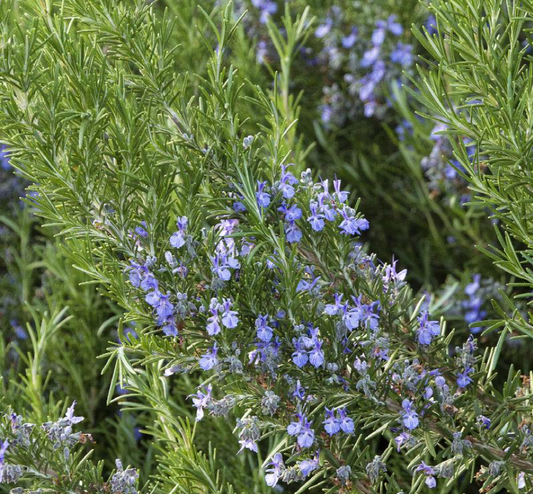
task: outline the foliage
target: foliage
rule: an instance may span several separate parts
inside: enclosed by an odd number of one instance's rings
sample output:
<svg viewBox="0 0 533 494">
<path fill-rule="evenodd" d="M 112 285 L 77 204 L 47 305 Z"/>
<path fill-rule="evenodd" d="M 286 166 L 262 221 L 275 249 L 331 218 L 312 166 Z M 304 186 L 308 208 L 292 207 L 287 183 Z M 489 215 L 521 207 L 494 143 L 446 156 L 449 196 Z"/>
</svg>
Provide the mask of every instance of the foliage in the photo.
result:
<svg viewBox="0 0 533 494">
<path fill-rule="evenodd" d="M 434 5 L 440 33 L 417 31 L 418 46 L 401 22 L 427 20 L 423 6 L 408 14 L 383 1 L 391 15 L 376 23 L 377 10 L 358 3 L 333 7 L 254 1 L 247 16 L 244 3 L 150 5 L 140 0 L 25 0 L 1 3 L 0 134 L 6 150 L 4 172 L 11 178 L 10 163 L 29 186 L 23 209 L 7 198 L 2 276 L 3 297 L 2 404 L 0 483 L 17 484 L 12 492 L 181 492 L 185 493 L 296 492 L 416 493 L 434 488 L 451 493 L 473 492 L 476 484 L 489 494 L 531 489 L 530 380 L 507 363 L 528 352 L 508 344 L 508 332 L 532 336 L 523 299 L 530 280 L 527 227 L 527 105 L 516 97 L 528 88 L 526 49 L 518 48 L 529 6 L 464 0 Z M 360 244 L 363 237 L 373 246 L 388 237 L 401 260 L 383 263 Z M 433 125 L 413 117 L 413 107 L 438 120 L 457 138 L 447 141 Z M 351 176 L 364 200 L 360 206 L 333 175 Z M 464 255 L 462 246 L 481 243 L 504 275 L 482 256 Z M 413 71 L 414 52 L 426 53 L 421 82 Z M 487 228 L 487 206 L 508 234 Z M 409 76 L 423 91 L 401 89 L 394 81 Z M 432 290 L 423 297 L 410 289 L 406 264 L 414 282 Z M 406 218 L 407 239 L 388 227 Z M 459 330 L 450 330 L 435 314 L 449 315 Z M 80 433 L 72 399 L 88 431 Z M 405 214 L 419 206 L 423 220 Z M 367 198 L 372 222 L 362 216 Z M 383 214 L 384 199 L 394 209 Z M 497 64 L 489 48 L 502 55 Z M 502 250 L 489 246 L 500 239 Z M 319 67 L 321 79 L 310 77 Z"/>
</svg>

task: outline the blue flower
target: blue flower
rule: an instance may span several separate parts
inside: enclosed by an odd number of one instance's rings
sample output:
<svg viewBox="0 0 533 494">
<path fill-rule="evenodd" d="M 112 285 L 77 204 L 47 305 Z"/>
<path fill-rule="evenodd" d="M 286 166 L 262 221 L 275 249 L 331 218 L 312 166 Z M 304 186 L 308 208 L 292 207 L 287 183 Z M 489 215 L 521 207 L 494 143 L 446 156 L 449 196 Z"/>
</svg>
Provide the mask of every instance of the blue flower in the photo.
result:
<svg viewBox="0 0 533 494">
<path fill-rule="evenodd" d="M 9 446 L 9 444 L 8 440 L 4 440 L 2 444 L 1 442 L 0 449 L 0 484 L 3 480 L 4 468 L 5 460 L 5 456 Z"/>
<path fill-rule="evenodd" d="M 129 273 L 129 279 L 132 286 L 136 287 L 140 287 L 145 290 L 149 289 L 154 287 L 141 287 L 142 280 L 145 278 L 147 274 L 151 274 L 146 266 L 137 263 L 133 260 L 130 260 L 130 266 L 126 269 Z M 155 279 L 155 289 L 157 289 L 157 282 Z"/>
<path fill-rule="evenodd" d="M 299 282 L 297 286 L 296 291 L 298 293 L 304 291 L 311 291 L 317 284 L 320 279 L 320 277 L 316 277 L 313 270 L 306 268 L 305 271 L 308 274 L 312 277 L 311 281 L 305 278 L 302 278 Z"/>
<path fill-rule="evenodd" d="M 426 479 L 425 481 L 426 485 L 430 488 L 432 488 L 436 487 L 436 481 L 434 477 L 436 473 L 434 468 L 426 464 L 423 461 L 417 466 L 416 471 L 421 471 L 426 475 Z"/>
<path fill-rule="evenodd" d="M 396 15 L 391 15 L 387 20 L 387 27 L 389 31 L 393 34 L 397 36 L 399 36 L 403 34 L 403 28 L 401 24 L 397 22 L 396 21 Z"/>
<path fill-rule="evenodd" d="M 404 399 L 402 403 L 402 407 L 404 411 L 401 418 L 402 420 L 402 424 L 409 430 L 413 430 L 417 428 L 419 424 L 418 414 L 414 408 L 412 402 L 408 399 Z"/>
<path fill-rule="evenodd" d="M 286 166 L 282 164 L 282 173 L 279 185 L 279 189 L 281 190 L 282 194 L 285 199 L 290 199 L 294 196 L 295 192 L 293 185 L 297 184 L 298 180 L 296 179 L 292 173 L 287 171 L 288 166 L 291 166 L 292 164 Z"/>
<path fill-rule="evenodd" d="M 159 325 L 163 325 L 169 318 L 173 316 L 174 306 L 169 300 L 171 294 L 167 293 L 166 296 L 157 290 L 146 295 L 145 299 L 147 303 L 153 307 L 155 311 L 157 316 L 157 320 Z"/>
<path fill-rule="evenodd" d="M 331 436 L 337 434 L 341 428 L 339 419 L 335 417 L 334 411 L 330 410 L 331 409 L 326 408 L 326 418 L 323 422 L 324 428 L 327 433 Z"/>
<path fill-rule="evenodd" d="M 148 232 L 145 230 L 146 226 L 146 222 L 142 220 L 141 225 L 143 226 L 139 226 L 135 228 L 135 232 L 136 234 L 143 238 L 147 238 L 148 236 Z"/>
<path fill-rule="evenodd" d="M 473 372 L 474 372 L 474 368 L 472 367 L 467 366 L 462 373 L 458 373 L 457 376 L 457 384 L 459 388 L 464 388 L 468 386 L 469 384 L 473 382 L 473 379 L 468 375 Z"/>
<path fill-rule="evenodd" d="M 482 415 L 479 415 L 477 418 L 477 422 L 481 425 L 486 429 L 490 429 L 491 424 L 491 420 L 487 417 Z"/>
<path fill-rule="evenodd" d="M 307 352 L 303 349 L 303 345 L 300 339 L 293 338 L 293 344 L 296 350 L 292 354 L 292 359 L 295 364 L 300 368 L 304 367 L 307 363 L 309 359 Z"/>
<path fill-rule="evenodd" d="M 363 218 L 355 218 L 355 216 L 352 216 L 353 210 L 350 211 L 350 209 L 346 207 L 340 211 L 340 213 L 344 219 L 339 225 L 342 234 L 353 235 L 360 235 L 360 230 L 366 230 L 369 228 L 369 224 L 367 220 Z"/>
<path fill-rule="evenodd" d="M 208 323 L 206 327 L 207 332 L 211 336 L 217 335 L 221 330 L 218 311 L 219 311 L 219 305 L 216 299 L 212 299 L 210 306 L 210 310 L 212 315 L 208 318 Z"/>
<path fill-rule="evenodd" d="M 273 333 L 272 328 L 268 326 L 268 316 L 259 315 L 255 322 L 257 333 L 257 338 L 262 341 L 268 342 L 272 339 Z"/>
<path fill-rule="evenodd" d="M 235 212 L 238 213 L 246 211 L 246 207 L 244 205 L 241 201 L 237 201 L 233 203 L 232 207 Z"/>
<path fill-rule="evenodd" d="M 230 329 L 237 327 L 238 323 L 239 323 L 238 314 L 236 311 L 231 310 L 233 305 L 230 299 L 224 299 L 222 307 L 223 311 L 222 318 L 222 323 L 225 327 Z"/>
<path fill-rule="evenodd" d="M 264 190 L 267 183 L 268 182 L 265 182 L 257 181 L 257 186 L 258 186 L 257 190 L 256 195 L 257 202 L 260 207 L 265 208 L 269 206 L 271 201 L 271 196 L 267 193 Z"/>
<path fill-rule="evenodd" d="M 309 360 L 310 364 L 317 368 L 323 365 L 324 361 L 324 354 L 321 348 L 322 344 L 322 342 L 317 340 L 314 347 L 309 353 Z"/>
<path fill-rule="evenodd" d="M 270 487 L 275 487 L 282 474 L 285 467 L 281 453 L 276 453 L 273 457 L 271 462 L 268 465 L 269 468 L 266 469 L 267 475 L 266 473 L 265 478 L 266 484 Z"/>
<path fill-rule="evenodd" d="M 376 45 L 364 52 L 363 58 L 361 62 L 361 66 L 364 68 L 372 66 L 378 59 L 380 54 L 381 47 L 380 45 Z"/>
<path fill-rule="evenodd" d="M 224 281 L 229 281 L 231 278 L 231 273 L 230 269 L 239 269 L 240 265 L 239 261 L 233 257 L 222 254 L 218 254 L 214 257 L 210 257 L 212 265 L 211 271 L 218 276 L 218 278 Z"/>
<path fill-rule="evenodd" d="M 298 400 L 302 400 L 305 398 L 306 392 L 305 388 L 301 385 L 300 381 L 298 378 L 295 388 L 292 393 L 292 396 L 298 399 Z"/>
<path fill-rule="evenodd" d="M 357 40 L 357 37 L 358 31 L 356 27 L 354 27 L 349 35 L 346 36 L 342 38 L 342 46 L 347 49 L 348 49 L 352 48 L 355 44 Z"/>
<path fill-rule="evenodd" d="M 345 407 L 343 408 L 338 410 L 340 427 L 343 432 L 347 434 L 352 434 L 354 431 L 354 424 L 353 420 L 349 417 L 347 416 Z"/>
<path fill-rule="evenodd" d="M 2 144 L 1 146 L 0 144 L 0 164 L 3 169 L 7 171 L 11 169 L 10 159 L 7 146 Z"/>
<path fill-rule="evenodd" d="M 313 458 L 307 459 L 297 463 L 297 467 L 298 466 L 305 479 L 314 471 L 319 467 L 319 456 L 318 451 Z"/>
<path fill-rule="evenodd" d="M 204 413 L 203 409 L 209 405 L 211 401 L 212 386 L 210 383 L 208 386 L 203 388 L 199 388 L 196 394 L 189 395 L 189 399 L 191 396 L 193 399 L 193 404 L 197 409 L 196 421 L 200 421 L 203 417 Z"/>
<path fill-rule="evenodd" d="M 218 360 L 217 355 L 218 349 L 216 341 L 210 351 L 205 354 L 200 358 L 199 363 L 200 368 L 207 371 L 213 368 L 218 364 Z"/>
<path fill-rule="evenodd" d="M 324 309 L 324 312 L 329 315 L 336 315 L 338 314 L 346 308 L 347 307 L 340 302 L 342 302 L 343 294 L 334 293 L 335 304 L 327 304 Z"/>
<path fill-rule="evenodd" d="M 252 0 L 252 4 L 260 11 L 260 23 L 265 24 L 269 16 L 276 13 L 278 8 L 277 3 L 271 0 Z"/>
<path fill-rule="evenodd" d="M 427 19 L 425 24 L 424 24 L 430 35 L 434 34 L 437 32 L 436 28 L 436 24 L 437 24 L 435 16 L 432 14 L 430 14 Z"/>
<path fill-rule="evenodd" d="M 84 417 L 80 416 L 75 416 L 74 414 L 74 410 L 77 403 L 76 401 L 73 401 L 72 405 L 68 408 L 66 414 L 65 413 L 65 418 L 69 423 L 71 425 L 79 423 L 84 420 Z"/>
<path fill-rule="evenodd" d="M 324 37 L 330 32 L 332 25 L 332 19 L 328 17 L 325 23 L 318 26 L 318 27 L 315 31 L 315 37 L 319 38 L 323 38 Z"/>
<path fill-rule="evenodd" d="M 372 43 L 377 46 L 381 46 L 385 40 L 387 24 L 383 21 L 379 19 L 376 23 L 376 28 L 373 33 L 372 36 Z"/>
<path fill-rule="evenodd" d="M 147 270 L 146 270 L 145 274 L 142 279 L 140 286 L 141 289 L 145 291 L 151 290 L 155 290 L 158 291 L 158 287 L 159 287 L 158 281 L 153 274 Z"/>
<path fill-rule="evenodd" d="M 342 191 L 341 188 L 341 180 L 337 179 L 336 178 L 333 182 L 334 188 L 334 192 L 333 197 L 340 203 L 345 203 L 349 196 L 349 193 L 346 191 Z"/>
<path fill-rule="evenodd" d="M 175 248 L 181 248 L 185 243 L 185 235 L 188 223 L 188 218 L 184 216 L 177 219 L 177 223 L 178 231 L 173 234 L 170 239 L 170 245 Z"/>
<path fill-rule="evenodd" d="M 400 64 L 403 67 L 410 67 L 413 63 L 414 59 L 413 50 L 413 46 L 409 44 L 398 42 L 395 49 L 391 54 L 391 62 Z"/>
<path fill-rule="evenodd" d="M 285 221 L 291 223 L 302 218 L 302 210 L 294 203 L 289 209 L 284 201 L 277 211 L 283 212 Z"/>
<path fill-rule="evenodd" d="M 178 330 L 175 322 L 174 319 L 170 319 L 166 321 L 165 321 L 163 327 L 162 325 L 162 330 L 165 335 L 168 336 L 178 336 Z"/>
<path fill-rule="evenodd" d="M 403 432 L 400 435 L 395 438 L 395 440 L 397 447 L 397 451 L 399 452 L 402 446 L 410 440 L 411 436 L 409 433 Z"/>
<path fill-rule="evenodd" d="M 311 226 L 314 231 L 322 231 L 325 225 L 324 216 L 318 212 L 318 203 L 315 201 L 311 201 L 310 206 L 311 215 L 307 219 Z"/>
<path fill-rule="evenodd" d="M 427 311 L 423 311 L 418 318 L 419 326 L 417 333 L 417 339 L 420 344 L 425 346 L 430 345 L 434 337 L 438 336 L 440 333 L 440 326 L 438 321 L 429 321 L 429 315 Z"/>
<path fill-rule="evenodd" d="M 286 240 L 290 243 L 299 243 L 302 237 L 302 233 L 300 229 L 292 222 L 293 223 L 286 223 L 285 226 L 285 230 Z"/>
<path fill-rule="evenodd" d="M 299 446 L 303 448 L 311 447 L 314 442 L 315 438 L 314 432 L 311 428 L 312 422 L 309 422 L 303 414 L 297 414 L 298 421 L 291 422 L 287 428 L 287 431 L 290 436 L 297 436 L 297 441 Z"/>
</svg>

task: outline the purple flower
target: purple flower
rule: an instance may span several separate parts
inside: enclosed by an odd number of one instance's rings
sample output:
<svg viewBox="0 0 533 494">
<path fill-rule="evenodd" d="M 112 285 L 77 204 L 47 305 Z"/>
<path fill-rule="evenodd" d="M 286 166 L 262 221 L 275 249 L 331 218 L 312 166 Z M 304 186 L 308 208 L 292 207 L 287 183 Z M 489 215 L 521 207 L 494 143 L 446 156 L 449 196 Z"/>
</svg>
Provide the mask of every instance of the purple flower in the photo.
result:
<svg viewBox="0 0 533 494">
<path fill-rule="evenodd" d="M 210 309 L 212 314 L 208 319 L 208 323 L 206 329 L 209 335 L 212 336 L 219 334 L 221 330 L 219 319 L 218 310 L 219 305 L 215 300 L 215 304 L 212 303 Z"/>
<path fill-rule="evenodd" d="M 309 459 L 303 460 L 297 464 L 304 478 L 308 477 L 311 473 L 317 469 L 319 465 L 319 457 L 318 452 L 314 457 Z"/>
<path fill-rule="evenodd" d="M 353 420 L 349 417 L 347 416 L 345 407 L 343 408 L 338 410 L 340 427 L 343 432 L 347 434 L 352 434 L 354 431 L 354 424 Z"/>
<path fill-rule="evenodd" d="M 372 43 L 376 46 L 381 46 L 383 43 L 385 39 L 386 33 L 386 23 L 380 20 L 376 22 L 376 28 L 373 33 L 372 36 Z"/>
<path fill-rule="evenodd" d="M 334 190 L 335 191 L 333 195 L 338 202 L 341 203 L 345 203 L 348 198 L 349 194 L 347 191 L 342 191 L 341 188 L 341 180 L 337 179 L 333 180 Z"/>
<path fill-rule="evenodd" d="M 340 430 L 340 422 L 338 418 L 336 418 L 333 411 L 327 408 L 326 409 L 326 418 L 323 422 L 324 428 L 327 433 L 331 436 L 337 434 Z"/>
<path fill-rule="evenodd" d="M 315 201 L 311 201 L 310 206 L 311 215 L 307 219 L 311 226 L 314 231 L 322 231 L 325 225 L 324 216 L 318 212 L 318 205 Z"/>
<path fill-rule="evenodd" d="M 315 31 L 315 37 L 319 38 L 323 38 L 324 37 L 330 32 L 332 25 L 332 19 L 328 17 L 325 23 L 318 26 L 318 27 Z"/>
<path fill-rule="evenodd" d="M 201 369 L 206 370 L 210 370 L 215 367 L 218 363 L 217 355 L 218 349 L 216 342 L 215 342 L 211 350 L 202 356 L 199 361 L 199 365 Z"/>
<path fill-rule="evenodd" d="M 269 206 L 270 205 L 271 197 L 269 194 L 264 191 L 267 182 L 263 182 L 257 181 L 257 186 L 258 186 L 257 190 L 256 195 L 257 202 L 260 207 L 265 208 Z"/>
<path fill-rule="evenodd" d="M 474 372 L 474 368 L 467 366 L 463 372 L 457 374 L 457 384 L 459 388 L 464 388 L 468 386 L 469 384 L 473 382 L 472 378 L 468 375 L 473 372 Z"/>
<path fill-rule="evenodd" d="M 276 486 L 277 483 L 280 478 L 285 467 L 281 453 L 276 453 L 273 457 L 271 462 L 267 465 L 270 467 L 266 469 L 267 475 L 265 475 L 265 480 L 268 486 L 272 487 Z"/>
<path fill-rule="evenodd" d="M 393 34 L 397 36 L 399 36 L 404 33 L 403 32 L 403 28 L 401 24 L 397 22 L 396 21 L 396 15 L 392 15 L 388 18 L 387 23 L 387 27 L 389 31 Z"/>
<path fill-rule="evenodd" d="M 290 243 L 299 243 L 302 237 L 302 233 L 300 229 L 293 223 L 286 223 L 285 226 L 285 230 L 286 240 Z"/>
<path fill-rule="evenodd" d="M 292 359 L 295 364 L 300 368 L 301 368 L 307 364 L 309 358 L 307 353 L 302 347 L 302 343 L 300 339 L 293 338 L 293 344 L 296 350 L 292 354 Z"/>
<path fill-rule="evenodd" d="M 237 312 L 232 310 L 232 303 L 229 299 L 225 299 L 222 306 L 223 310 L 222 319 L 222 324 L 227 328 L 231 329 L 237 327 L 239 321 Z"/>
<path fill-rule="evenodd" d="M 417 334 L 417 339 L 420 344 L 425 346 L 430 345 L 434 337 L 438 336 L 440 333 L 440 326 L 438 321 L 429 321 L 429 313 L 424 310 L 418 318 L 418 321 L 420 325 Z"/>
<path fill-rule="evenodd" d="M 408 399 L 404 399 L 402 403 L 402 407 L 404 411 L 401 418 L 402 420 L 402 424 L 409 430 L 413 430 L 417 428 L 419 424 L 418 414 L 414 408 L 412 402 Z"/>
<path fill-rule="evenodd" d="M 289 209 L 284 202 L 277 210 L 284 214 L 285 221 L 292 223 L 297 220 L 301 219 L 302 215 L 302 210 L 294 203 Z"/>
<path fill-rule="evenodd" d="M 309 353 L 309 361 L 312 366 L 316 368 L 317 368 L 323 365 L 324 361 L 324 354 L 321 348 L 322 346 L 322 342 L 317 340 L 314 347 Z"/>
<path fill-rule="evenodd" d="M 79 423 L 85 419 L 81 416 L 77 416 L 79 417 L 74 416 L 74 410 L 77 402 L 73 401 L 72 405 L 68 408 L 65 417 L 66 421 L 67 419 L 71 425 Z"/>
<path fill-rule="evenodd" d="M 432 488 L 436 487 L 436 481 L 434 477 L 435 473 L 436 473 L 434 468 L 426 464 L 423 461 L 417 466 L 416 471 L 422 471 L 426 476 L 426 482 L 425 480 L 426 485 L 430 488 Z"/>
<path fill-rule="evenodd" d="M 291 422 L 287 428 L 287 431 L 290 436 L 297 436 L 297 441 L 299 446 L 303 448 L 311 447 L 314 442 L 315 437 L 314 432 L 311 427 L 312 422 L 309 422 L 303 414 L 297 414 L 298 420 Z"/>
<path fill-rule="evenodd" d="M 485 416 L 481 415 L 480 414 L 477 418 L 477 422 L 481 425 L 486 429 L 490 429 L 491 424 L 491 420 Z"/>
<path fill-rule="evenodd" d="M 410 440 L 411 436 L 409 433 L 403 432 L 400 435 L 395 438 L 395 440 L 397 447 L 397 451 L 399 452 L 402 446 Z"/>
<path fill-rule="evenodd" d="M 268 342 L 272 339 L 273 333 L 272 328 L 268 326 L 268 316 L 259 315 L 255 322 L 257 333 L 257 338 L 262 341 Z"/>
<path fill-rule="evenodd" d="M 369 228 L 369 224 L 367 220 L 363 218 L 356 218 L 353 216 L 349 215 L 345 207 L 340 213 L 344 219 L 339 226 L 342 234 L 353 235 L 360 235 L 360 230 L 366 230 Z"/>
<path fill-rule="evenodd" d="M 335 304 L 327 304 L 325 307 L 324 312 L 329 315 L 336 315 L 338 314 L 346 308 L 346 306 L 341 303 L 343 296 L 343 294 L 339 294 L 335 293 L 334 296 L 335 300 Z"/>
<path fill-rule="evenodd" d="M 175 248 L 181 248 L 185 243 L 185 235 L 188 223 L 188 218 L 184 216 L 177 219 L 177 223 L 178 231 L 173 234 L 170 239 L 170 245 Z"/>
<path fill-rule="evenodd" d="M 203 388 L 204 392 L 201 391 L 201 388 L 199 388 L 196 394 L 188 395 L 193 398 L 193 404 L 197 409 L 196 421 L 200 421 L 203 417 L 204 413 L 203 409 L 207 407 L 211 400 L 212 385 L 210 383 L 208 386 Z"/>
<path fill-rule="evenodd" d="M 297 184 L 298 181 L 291 172 L 287 172 L 287 168 L 292 165 L 290 164 L 286 166 L 282 164 L 282 173 L 279 185 L 279 189 L 281 190 L 282 194 L 285 199 L 290 199 L 294 196 L 295 192 L 293 185 Z M 301 218 L 301 211 L 300 216 Z"/>
<path fill-rule="evenodd" d="M 381 46 L 379 45 L 375 45 L 364 53 L 363 58 L 361 62 L 361 66 L 364 68 L 369 67 L 375 63 L 378 59 L 380 52 Z M 384 31 L 379 31 L 382 32 Z"/>
<path fill-rule="evenodd" d="M 148 237 L 148 233 L 145 229 L 146 225 L 146 222 L 144 221 L 141 222 L 142 226 L 135 227 L 135 233 L 141 237 L 143 238 L 147 238 Z"/>
<path fill-rule="evenodd" d="M 5 455 L 8 449 L 9 445 L 9 444 L 8 440 L 4 440 L 2 444 L 1 442 L 0 449 L 0 483 L 3 481 L 4 471 Z"/>
<path fill-rule="evenodd" d="M 391 62 L 400 64 L 403 67 L 410 67 L 413 63 L 414 58 L 413 53 L 413 46 L 409 44 L 398 42 L 395 49 L 391 54 Z"/>
<path fill-rule="evenodd" d="M 348 49 L 352 48 L 355 44 L 357 40 L 357 36 L 358 32 L 357 28 L 354 27 L 349 35 L 346 36 L 342 38 L 342 46 L 347 49 Z"/>
</svg>

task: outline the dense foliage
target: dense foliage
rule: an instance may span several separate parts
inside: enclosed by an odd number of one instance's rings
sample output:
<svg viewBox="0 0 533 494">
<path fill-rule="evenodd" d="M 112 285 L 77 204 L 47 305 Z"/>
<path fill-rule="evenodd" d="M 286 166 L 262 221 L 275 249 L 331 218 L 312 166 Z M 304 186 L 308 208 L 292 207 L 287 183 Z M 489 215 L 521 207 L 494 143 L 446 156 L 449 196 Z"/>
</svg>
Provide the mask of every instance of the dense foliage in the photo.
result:
<svg viewBox="0 0 533 494">
<path fill-rule="evenodd" d="M 271 0 L 148 2 L 141 0 L 8 0 L 0 3 L 0 222 L 0 385 L 0 491 L 15 493 L 266 493 L 270 492 L 411 493 L 529 492 L 533 487 L 529 340 L 533 335 L 527 305 L 532 284 L 529 182 L 530 128 L 530 2 L 467 0 L 424 2 L 278 2 Z"/>
</svg>

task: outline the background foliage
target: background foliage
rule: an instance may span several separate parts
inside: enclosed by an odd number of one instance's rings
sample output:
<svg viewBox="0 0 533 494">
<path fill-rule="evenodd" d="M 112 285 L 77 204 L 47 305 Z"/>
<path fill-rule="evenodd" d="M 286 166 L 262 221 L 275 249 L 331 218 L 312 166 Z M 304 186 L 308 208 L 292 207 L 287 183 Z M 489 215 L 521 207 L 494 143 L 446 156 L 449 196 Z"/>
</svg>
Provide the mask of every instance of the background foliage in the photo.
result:
<svg viewBox="0 0 533 494">
<path fill-rule="evenodd" d="M 254 198 L 256 179 L 275 184 L 281 163 L 295 163 L 290 170 L 297 177 L 310 166 L 314 180 L 339 178 L 349 193 L 347 202 L 368 219 L 371 228 L 357 239 L 380 275 L 396 263 L 397 300 L 377 281 L 349 286 L 391 308 L 386 337 L 406 345 L 405 353 L 393 356 L 382 373 L 377 363 L 370 376 L 388 390 L 385 376 L 396 365 L 406 387 L 408 366 L 444 370 L 452 387 L 469 366 L 457 368 L 455 348 L 474 333 L 480 348 L 472 390 L 455 392 L 453 420 L 437 405 L 409 451 L 396 455 L 396 433 L 407 410 L 400 400 L 389 404 L 385 420 L 372 415 L 371 397 L 347 398 L 342 392 L 325 394 L 325 377 L 301 375 L 330 406 L 346 405 L 356 420 L 357 434 L 334 446 L 322 437 L 319 473 L 304 481 L 278 484 L 274 489 L 286 492 L 425 492 L 439 476 L 439 492 L 519 492 L 529 488 L 530 361 L 527 340 L 533 335 L 527 306 L 531 286 L 528 159 L 530 152 L 529 2 L 462 0 L 435 3 L 431 9 L 423 2 L 277 2 L 273 1 L 184 2 L 11 0 L 0 3 L 1 34 L 0 53 L 0 139 L 4 144 L 0 172 L 1 227 L 0 250 L 1 403 L 6 415 L 0 437 L 20 446 L 9 460 L 26 467 L 21 489 L 96 492 L 250 492 L 271 492 L 263 471 L 276 452 L 289 450 L 281 428 L 267 431 L 257 455 L 248 451 L 237 455 L 243 427 L 235 419 L 247 420 L 257 397 L 238 383 L 244 398 L 229 415 L 196 422 L 190 396 L 211 377 L 197 370 L 180 371 L 212 346 L 200 339 L 181 356 L 183 327 L 175 340 L 162 337 L 139 294 L 133 292 L 124 272 L 131 259 L 161 258 L 178 216 L 187 216 L 194 240 L 206 248 L 194 265 L 198 294 L 211 289 L 207 254 L 216 247 L 215 218 L 228 214 L 231 194 Z M 348 246 L 330 230 L 319 245 L 304 231 L 306 253 L 293 249 L 280 270 L 297 287 L 295 273 L 305 265 L 341 271 L 333 252 L 348 253 Z M 242 218 L 247 238 L 264 239 L 263 262 L 285 251 L 284 216 L 268 217 L 271 234 L 265 234 L 260 214 L 252 220 Z M 429 354 L 420 345 L 417 315 L 427 307 L 434 321 L 444 315 L 448 327 Z M 244 301 L 268 276 L 242 266 L 242 286 L 225 294 Z M 51 441 L 51 425 L 25 432 L 13 426 L 12 410 L 26 423 L 53 423 L 64 432 L 59 446 Z M 453 428 L 463 432 L 471 444 L 458 454 Z M 286 458 L 302 472 L 302 453 L 297 446 Z M 238 385 L 234 379 L 220 385 L 219 399 Z M 493 423 L 488 433 L 475 421 L 487 414 Z M 414 471 L 424 461 L 439 467 Z M 444 468 L 452 459 L 456 470 L 451 476 Z M 352 466 L 346 481 L 338 468 Z M 278 421 L 285 428 L 290 421 L 287 414 Z M 75 416 L 66 410 L 76 399 Z M 0 455 L 4 478 L 10 473 Z M 241 139 L 258 135 L 243 147 Z M 309 269 L 302 279 L 314 280 Z"/>
</svg>

